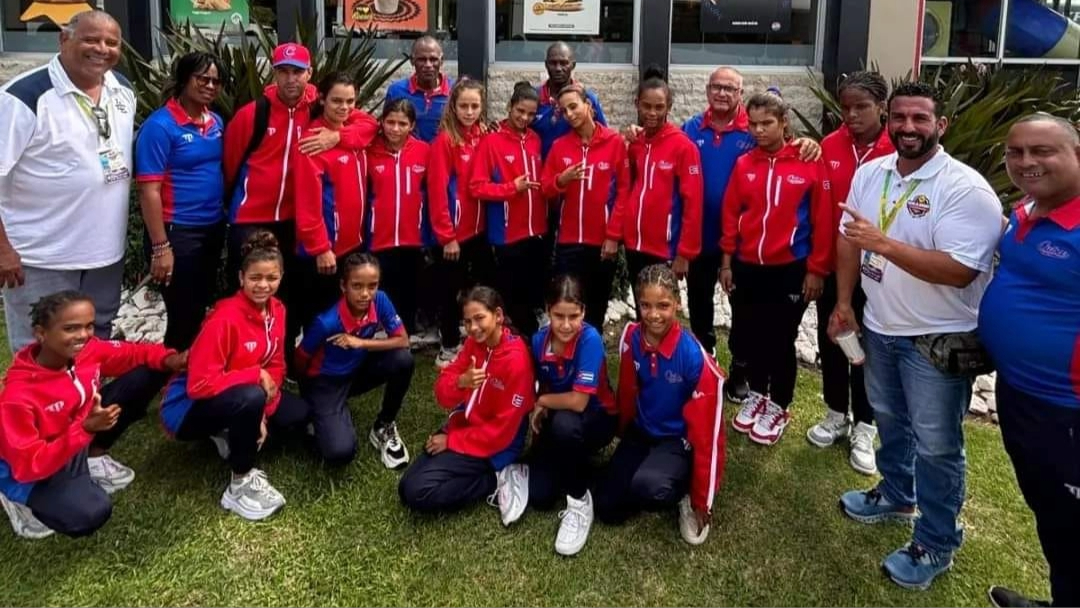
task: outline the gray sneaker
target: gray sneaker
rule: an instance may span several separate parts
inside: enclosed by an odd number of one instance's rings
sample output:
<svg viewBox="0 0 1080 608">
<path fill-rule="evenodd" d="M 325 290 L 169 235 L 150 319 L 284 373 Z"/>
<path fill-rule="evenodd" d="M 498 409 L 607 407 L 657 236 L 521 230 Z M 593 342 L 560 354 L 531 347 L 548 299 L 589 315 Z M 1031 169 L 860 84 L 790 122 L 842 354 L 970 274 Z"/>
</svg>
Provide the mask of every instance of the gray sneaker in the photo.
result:
<svg viewBox="0 0 1080 608">
<path fill-rule="evenodd" d="M 269 483 L 266 473 L 254 467 L 242 477 L 232 479 L 222 496 L 221 501 L 222 507 L 246 519 L 254 521 L 265 519 L 285 505 L 285 498 Z"/>
<path fill-rule="evenodd" d="M 42 539 L 51 535 L 55 532 L 46 526 L 35 517 L 30 508 L 23 504 L 17 503 L 9 499 L 0 492 L 0 504 L 10 520 L 14 533 L 20 537 L 30 539 Z"/>
<path fill-rule="evenodd" d="M 398 432 L 394 421 L 383 425 L 375 424 L 369 434 L 369 440 L 373 447 L 379 452 L 382 463 L 389 469 L 397 469 L 407 465 L 410 459 L 409 453 Z"/>
</svg>

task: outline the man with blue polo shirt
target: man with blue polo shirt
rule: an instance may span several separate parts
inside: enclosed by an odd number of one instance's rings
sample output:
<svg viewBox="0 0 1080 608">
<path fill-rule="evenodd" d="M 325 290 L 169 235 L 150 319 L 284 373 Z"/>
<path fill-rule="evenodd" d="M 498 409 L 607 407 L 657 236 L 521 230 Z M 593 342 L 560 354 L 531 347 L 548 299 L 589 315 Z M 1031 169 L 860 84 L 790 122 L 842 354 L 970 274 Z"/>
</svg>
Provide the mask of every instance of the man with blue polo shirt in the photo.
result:
<svg viewBox="0 0 1080 608">
<path fill-rule="evenodd" d="M 560 90 L 570 84 L 574 83 L 573 74 L 576 64 L 573 51 L 566 42 L 555 42 L 549 46 L 546 53 L 545 66 L 549 78 L 538 89 L 540 101 L 537 113 L 531 127 L 541 138 L 541 155 L 544 159 L 555 140 L 571 131 L 570 125 L 560 110 L 557 97 Z M 586 95 L 595 112 L 596 122 L 608 126 L 598 96 L 592 90 L 586 89 Z"/>
<path fill-rule="evenodd" d="M 996 396 L 1003 442 L 1012 462 L 1021 492 L 1034 514 L 1038 534 L 1049 569 L 1053 606 L 1080 606 L 1080 573 L 1075 560 L 1080 541 L 1080 139 L 1073 124 L 1063 119 L 1040 113 L 1021 118 L 1011 129 L 1007 138 L 1006 167 L 1013 184 L 1027 195 L 1014 210 L 999 244 L 1000 263 L 980 305 L 979 335 L 997 367 Z M 990 600 L 997 606 L 1050 605 L 1046 601 L 1031 600 L 1004 587 L 991 587 Z"/>
<path fill-rule="evenodd" d="M 441 72 L 443 64 L 443 51 L 438 41 L 429 34 L 415 40 L 412 46 L 410 60 L 414 70 L 413 76 L 393 82 L 387 88 L 385 104 L 389 104 L 398 99 L 408 99 L 416 109 L 417 121 L 415 136 L 430 144 L 438 133 L 438 126 L 448 101 L 453 82 L 449 76 Z"/>
</svg>

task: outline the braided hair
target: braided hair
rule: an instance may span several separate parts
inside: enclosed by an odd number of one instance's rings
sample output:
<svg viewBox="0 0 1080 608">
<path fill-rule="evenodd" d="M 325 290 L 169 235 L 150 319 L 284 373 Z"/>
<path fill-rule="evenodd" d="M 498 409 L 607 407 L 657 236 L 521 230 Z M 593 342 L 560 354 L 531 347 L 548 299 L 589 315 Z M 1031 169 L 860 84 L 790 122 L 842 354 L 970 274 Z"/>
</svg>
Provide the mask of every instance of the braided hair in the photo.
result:
<svg viewBox="0 0 1080 608">
<path fill-rule="evenodd" d="M 669 291 L 677 303 L 679 300 L 679 295 L 678 280 L 673 270 L 666 264 L 653 264 L 642 269 L 638 275 L 637 280 L 636 289 L 639 297 L 646 287 L 654 286 Z"/>
<path fill-rule="evenodd" d="M 876 102 L 885 102 L 888 98 L 888 84 L 885 79 L 880 73 L 868 71 L 856 71 L 846 76 L 840 84 L 837 91 L 838 96 L 842 94 L 845 90 L 851 88 L 863 90 L 873 98 Z"/>
<path fill-rule="evenodd" d="M 92 298 L 86 293 L 75 290 L 64 290 L 41 297 L 31 306 L 30 317 L 32 326 L 39 326 L 47 329 L 52 323 L 60 312 L 72 304 L 83 302 L 93 303 Z"/>
</svg>

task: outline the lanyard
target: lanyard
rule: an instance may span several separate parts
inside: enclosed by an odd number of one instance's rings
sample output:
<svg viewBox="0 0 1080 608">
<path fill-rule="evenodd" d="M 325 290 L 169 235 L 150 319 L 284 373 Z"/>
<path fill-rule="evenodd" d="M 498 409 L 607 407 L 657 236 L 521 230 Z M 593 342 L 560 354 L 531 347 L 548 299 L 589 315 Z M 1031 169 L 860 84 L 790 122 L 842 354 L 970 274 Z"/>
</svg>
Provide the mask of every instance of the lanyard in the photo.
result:
<svg viewBox="0 0 1080 608">
<path fill-rule="evenodd" d="M 894 202 L 891 208 L 886 211 L 887 202 L 891 181 L 892 173 L 890 170 L 887 174 L 884 186 L 880 200 L 879 227 L 883 234 L 887 234 L 896 217 L 899 210 L 906 202 L 909 197 L 921 183 L 921 179 L 912 180 L 908 187 L 899 199 Z"/>
<path fill-rule="evenodd" d="M 856 162 L 856 168 L 860 167 L 865 161 L 870 154 L 874 151 L 875 146 L 873 145 L 863 154 L 860 156 L 858 152 L 857 148 L 855 144 L 852 145 L 853 154 L 855 158 Z"/>
<path fill-rule="evenodd" d="M 111 137 L 111 128 L 109 124 L 107 110 L 103 109 L 100 105 L 91 106 L 83 96 L 76 94 L 75 97 L 77 104 L 83 112 L 91 121 L 97 130 L 99 137 L 102 141 L 108 141 Z"/>
</svg>

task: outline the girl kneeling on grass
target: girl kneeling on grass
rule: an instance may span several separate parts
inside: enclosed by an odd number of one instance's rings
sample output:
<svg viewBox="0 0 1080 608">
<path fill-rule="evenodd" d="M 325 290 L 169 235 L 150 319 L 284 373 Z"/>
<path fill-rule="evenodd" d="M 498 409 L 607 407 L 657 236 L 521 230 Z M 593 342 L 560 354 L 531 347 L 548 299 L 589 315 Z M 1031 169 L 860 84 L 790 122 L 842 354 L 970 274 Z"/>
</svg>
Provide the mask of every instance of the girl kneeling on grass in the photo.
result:
<svg viewBox="0 0 1080 608">
<path fill-rule="evenodd" d="M 357 437 L 347 402 L 348 396 L 363 394 L 385 383 L 381 409 L 369 434 L 369 439 L 387 468 L 396 469 L 408 463 L 409 454 L 397 431 L 395 421 L 410 385 L 415 363 L 409 349 L 409 336 L 389 297 L 379 289 L 380 275 L 379 262 L 369 253 L 353 253 L 344 260 L 340 285 L 343 296 L 336 304 L 315 318 L 304 330 L 302 342 L 296 352 L 296 367 L 305 376 L 300 382 L 300 392 L 310 406 L 316 444 L 321 455 L 331 465 L 345 465 L 353 460 L 357 447 Z M 386 337 L 375 337 L 382 331 Z"/>
<path fill-rule="evenodd" d="M 282 429 L 306 420 L 308 407 L 302 398 L 280 391 L 285 372 L 285 308 L 275 296 L 283 275 L 283 259 L 274 235 L 263 229 L 252 234 L 241 249 L 240 290 L 233 296 L 220 300 L 210 312 L 192 346 L 188 371 L 170 381 L 159 412 L 165 430 L 177 439 L 186 441 L 210 438 L 232 470 L 232 477 L 221 498 L 221 506 L 248 520 L 263 520 L 285 505 L 285 498 L 269 483 L 265 473 L 254 467 L 256 456 L 267 436 L 269 422 Z"/>
<path fill-rule="evenodd" d="M 590 458 L 610 443 L 616 431 L 617 421 L 614 396 L 608 380 L 603 337 L 597 329 L 583 321 L 587 310 L 581 285 L 577 279 L 568 275 L 560 275 L 553 280 L 546 298 L 547 311 L 550 323 L 532 337 L 532 352 L 537 366 L 540 391 L 530 424 L 535 436 L 530 472 L 530 502 L 540 508 L 552 508 L 562 493 L 566 495 L 566 510 L 560 513 L 561 522 L 555 544 L 556 553 L 573 556 L 584 547 L 593 519 L 593 498 L 588 490 Z"/>
<path fill-rule="evenodd" d="M 73 537 L 89 535 L 106 523 L 113 509 L 107 494 L 123 489 L 134 480 L 134 471 L 109 457 L 109 449 L 129 425 L 142 417 L 149 403 L 165 383 L 169 374 L 186 368 L 187 356 L 160 345 L 101 340 L 94 336 L 95 307 L 88 295 L 65 290 L 39 299 L 30 313 L 36 342 L 19 351 L 5 377 L 0 398 L 0 501 L 18 537 L 42 538 L 56 532 Z M 103 378 L 115 379 L 102 387 Z"/>
<path fill-rule="evenodd" d="M 451 364 L 440 372 L 434 387 L 436 401 L 451 412 L 445 425 L 427 440 L 424 451 L 399 482 L 399 494 L 404 505 L 420 512 L 448 512 L 457 510 L 488 496 L 489 503 L 499 506 L 502 523 L 508 526 L 521 517 L 528 503 L 529 478 L 527 465 L 514 463 L 524 448 L 528 427 L 527 418 L 535 402 L 533 365 L 526 342 L 511 330 L 500 295 L 490 287 L 479 286 L 472 289 L 463 300 L 463 317 L 468 336 L 462 350 Z"/>
<path fill-rule="evenodd" d="M 620 371 L 616 398 L 622 432 L 621 439 L 609 463 L 594 488 L 596 518 L 607 523 L 620 523 L 641 509 L 660 510 L 678 506 L 680 534 L 690 544 L 700 544 L 707 538 L 715 493 L 719 487 L 725 463 L 725 439 L 721 400 L 723 377 L 714 360 L 690 333 L 683 330 L 676 317 L 679 308 L 677 278 L 669 266 L 657 264 L 642 269 L 636 287 L 641 322 L 628 323 L 620 340 Z"/>
</svg>

